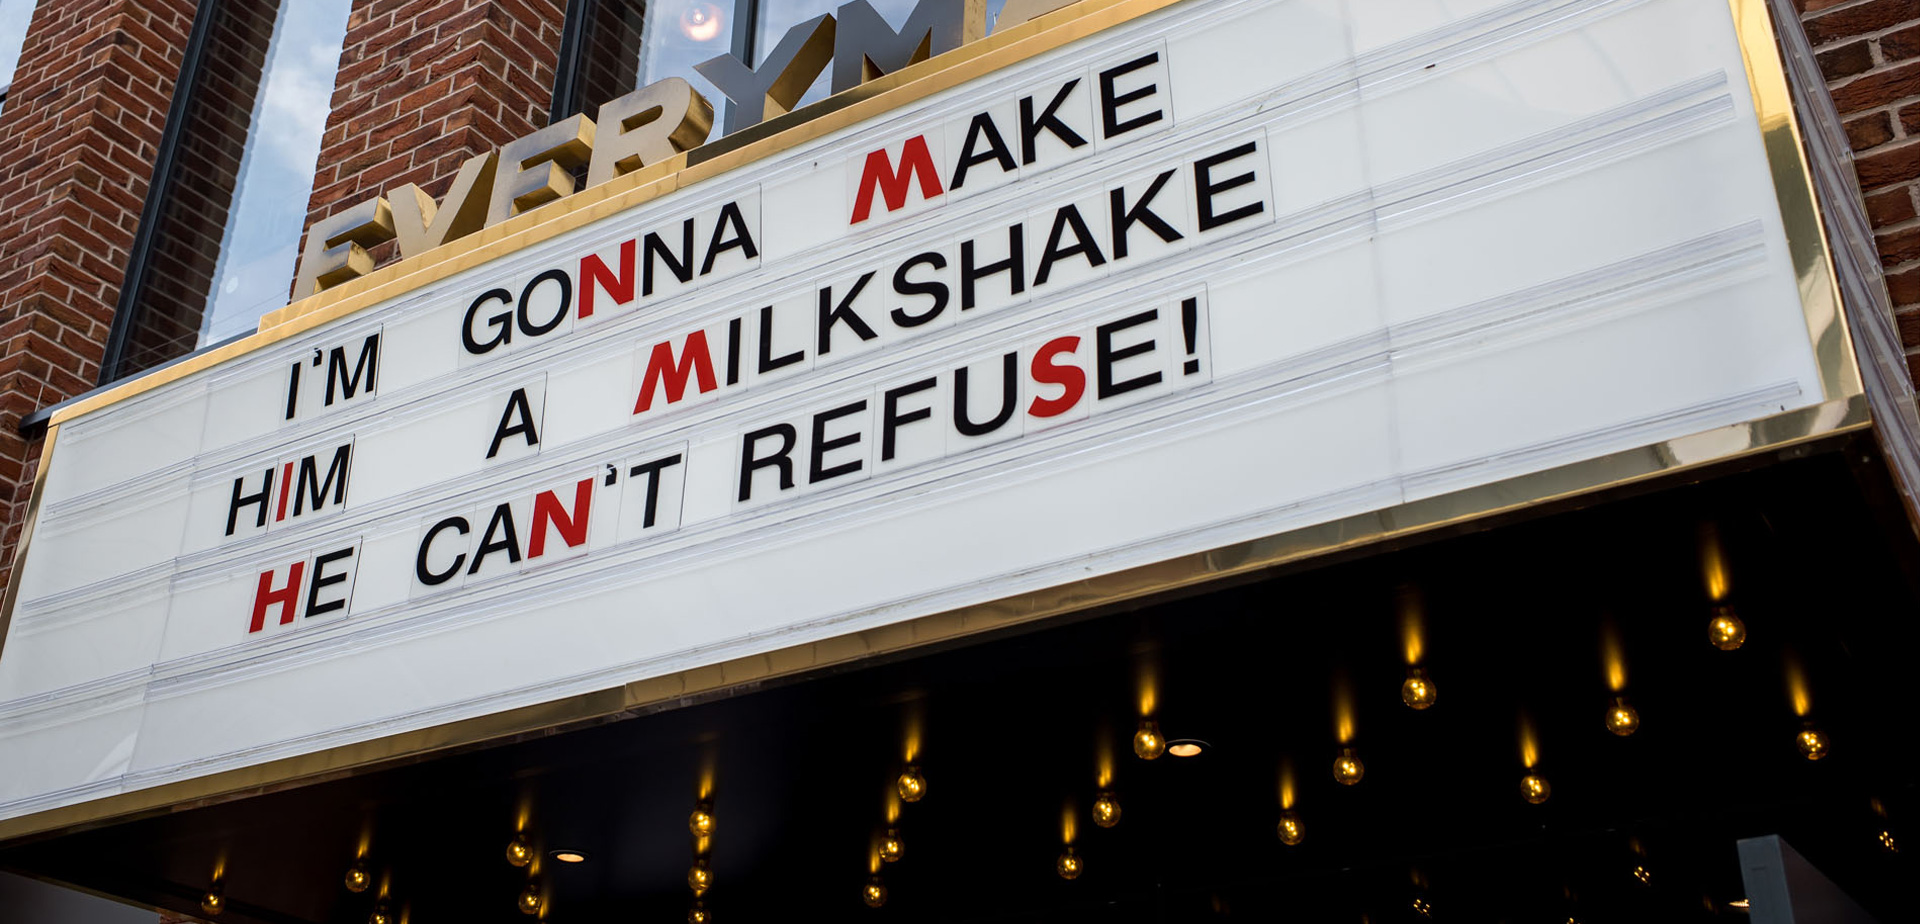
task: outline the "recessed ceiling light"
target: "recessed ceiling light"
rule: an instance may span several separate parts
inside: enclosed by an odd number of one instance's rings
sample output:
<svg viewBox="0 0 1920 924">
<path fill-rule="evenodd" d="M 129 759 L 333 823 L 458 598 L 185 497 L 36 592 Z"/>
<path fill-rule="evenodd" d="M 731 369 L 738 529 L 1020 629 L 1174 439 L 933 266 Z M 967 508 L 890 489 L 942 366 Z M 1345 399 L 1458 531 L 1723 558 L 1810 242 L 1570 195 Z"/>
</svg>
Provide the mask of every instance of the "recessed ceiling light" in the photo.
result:
<svg viewBox="0 0 1920 924">
<path fill-rule="evenodd" d="M 580 863 L 585 861 L 586 856 L 583 852 L 576 850 L 562 849 L 558 849 L 551 852 L 552 857 L 559 862 L 568 863 Z"/>
<path fill-rule="evenodd" d="M 1168 743 L 1166 752 L 1180 758 L 1199 756 L 1208 746 L 1206 742 L 1195 739 L 1176 739 Z"/>
</svg>

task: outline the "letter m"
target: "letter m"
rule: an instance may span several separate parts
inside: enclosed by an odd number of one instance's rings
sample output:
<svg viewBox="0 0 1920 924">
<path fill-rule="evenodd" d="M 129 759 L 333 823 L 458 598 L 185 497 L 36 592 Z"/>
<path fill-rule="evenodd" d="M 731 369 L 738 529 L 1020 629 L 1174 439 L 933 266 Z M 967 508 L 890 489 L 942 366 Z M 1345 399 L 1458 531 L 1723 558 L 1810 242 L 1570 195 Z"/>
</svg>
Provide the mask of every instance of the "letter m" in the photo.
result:
<svg viewBox="0 0 1920 924">
<path fill-rule="evenodd" d="M 380 335 L 376 333 L 364 339 L 358 356 L 349 372 L 345 346 L 334 347 L 330 350 L 327 361 L 327 374 L 324 405 L 329 407 L 336 402 L 336 389 L 342 401 L 353 399 L 363 386 L 368 393 L 375 391 L 375 378 L 377 373 Z"/>
<path fill-rule="evenodd" d="M 917 178 L 922 198 L 929 199 L 942 194 L 943 189 L 924 136 L 916 135 L 905 141 L 897 170 L 884 149 L 871 152 L 867 157 L 860 180 L 850 224 L 857 224 L 869 218 L 876 188 L 882 194 L 889 212 L 904 208 L 911 184 Z"/>
<path fill-rule="evenodd" d="M 667 403 L 676 403 L 685 397 L 688 384 L 696 375 L 700 394 L 710 392 L 718 387 L 705 331 L 699 330 L 688 335 L 678 360 L 674 357 L 671 340 L 653 345 L 648 361 L 633 414 L 643 413 L 652 407 L 656 392 L 664 388 Z"/>
</svg>

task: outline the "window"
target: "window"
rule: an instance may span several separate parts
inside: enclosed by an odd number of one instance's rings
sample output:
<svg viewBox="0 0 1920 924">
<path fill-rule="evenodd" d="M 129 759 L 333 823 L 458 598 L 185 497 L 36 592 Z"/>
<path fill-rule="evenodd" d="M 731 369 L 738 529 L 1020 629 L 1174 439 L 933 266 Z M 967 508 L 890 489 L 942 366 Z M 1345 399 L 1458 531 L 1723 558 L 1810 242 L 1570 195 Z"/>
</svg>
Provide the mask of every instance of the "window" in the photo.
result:
<svg viewBox="0 0 1920 924">
<path fill-rule="evenodd" d="M 564 51 L 555 96 L 553 117 L 556 121 L 577 112 L 595 113 L 599 104 L 671 75 L 685 78 L 716 107 L 716 138 L 732 106 L 720 91 L 693 69 L 696 64 L 728 53 L 758 66 L 792 26 L 823 13 L 834 13 L 844 0 L 627 0 L 569 0 L 570 51 Z M 916 6 L 917 0 L 868 0 L 893 28 L 901 28 Z M 829 95 L 830 66 L 812 84 L 798 105 L 816 102 Z M 989 31 L 1006 0 L 989 0 L 987 7 Z"/>
<path fill-rule="evenodd" d="M 121 297 L 101 376 L 105 382 L 149 368 L 199 349 L 255 330 L 260 316 L 287 303 L 346 27 L 349 0 L 219 0 L 203 4 L 188 49 Z"/>
<path fill-rule="evenodd" d="M 37 0 L 0 0 L 0 111 L 3 111 L 4 103 L 11 85 L 25 38 Z"/>
</svg>

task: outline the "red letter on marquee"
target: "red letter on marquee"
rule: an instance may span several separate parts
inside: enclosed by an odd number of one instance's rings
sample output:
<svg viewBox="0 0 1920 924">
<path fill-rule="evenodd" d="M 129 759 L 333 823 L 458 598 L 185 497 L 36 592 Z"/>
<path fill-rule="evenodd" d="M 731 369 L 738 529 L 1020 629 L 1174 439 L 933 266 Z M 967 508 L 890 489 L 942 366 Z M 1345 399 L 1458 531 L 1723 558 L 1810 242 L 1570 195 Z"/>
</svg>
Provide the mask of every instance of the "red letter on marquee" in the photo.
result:
<svg viewBox="0 0 1920 924">
<path fill-rule="evenodd" d="M 700 394 L 709 392 L 718 388 L 705 332 L 701 330 L 688 335 L 682 353 L 676 363 L 669 341 L 656 344 L 651 351 L 638 398 L 633 413 L 638 414 L 650 409 L 656 389 L 664 383 L 667 403 L 679 402 L 684 397 L 689 379 L 697 375 Z"/>
<path fill-rule="evenodd" d="M 591 501 L 593 479 L 589 477 L 577 483 L 573 510 L 569 513 L 561 504 L 554 492 L 550 490 L 537 494 L 534 501 L 532 534 L 529 540 L 527 558 L 543 556 L 548 527 L 551 522 L 569 548 L 577 546 L 586 541 Z"/>
<path fill-rule="evenodd" d="M 277 605 L 281 607 L 280 624 L 284 625 L 293 622 L 301 591 L 305 560 L 291 564 L 288 580 L 284 588 L 276 591 L 272 589 L 273 570 L 259 574 L 249 633 L 262 631 L 267 608 Z"/>
<path fill-rule="evenodd" d="M 1071 355 L 1078 348 L 1080 338 L 1075 335 L 1052 339 L 1035 352 L 1031 365 L 1031 374 L 1036 383 L 1062 386 L 1063 395 L 1052 399 L 1033 398 L 1027 413 L 1038 418 L 1057 416 L 1073 408 L 1083 398 L 1086 388 L 1086 372 L 1078 366 L 1055 363 L 1054 358 L 1063 353 Z"/>
<path fill-rule="evenodd" d="M 866 159 L 850 223 L 855 224 L 867 220 L 870 214 L 874 192 L 878 187 L 884 198 L 888 212 L 904 207 L 911 183 L 917 175 L 922 197 L 928 199 L 941 195 L 943 190 L 924 136 L 917 135 L 905 141 L 898 171 L 890 162 L 884 149 L 871 152 Z"/>
<path fill-rule="evenodd" d="M 620 269 L 617 277 L 596 254 L 582 258 L 580 271 L 581 290 L 576 317 L 583 319 L 592 316 L 595 296 L 595 286 L 602 287 L 618 304 L 625 305 L 633 299 L 636 246 L 632 239 L 621 243 L 619 259 Z"/>
</svg>

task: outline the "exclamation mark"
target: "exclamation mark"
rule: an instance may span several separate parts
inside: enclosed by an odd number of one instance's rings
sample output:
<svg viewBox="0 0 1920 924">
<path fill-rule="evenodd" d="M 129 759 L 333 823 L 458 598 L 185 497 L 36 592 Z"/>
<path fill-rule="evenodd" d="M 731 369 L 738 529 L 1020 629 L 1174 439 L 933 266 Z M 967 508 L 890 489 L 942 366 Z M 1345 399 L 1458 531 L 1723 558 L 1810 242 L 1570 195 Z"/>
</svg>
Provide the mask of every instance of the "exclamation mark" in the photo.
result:
<svg viewBox="0 0 1920 924">
<path fill-rule="evenodd" d="M 1197 356 L 1198 311 L 1197 297 L 1187 297 L 1181 301 L 1181 321 L 1186 355 L 1192 357 L 1185 361 L 1183 369 L 1186 376 L 1200 373 L 1201 364 Z"/>
</svg>

